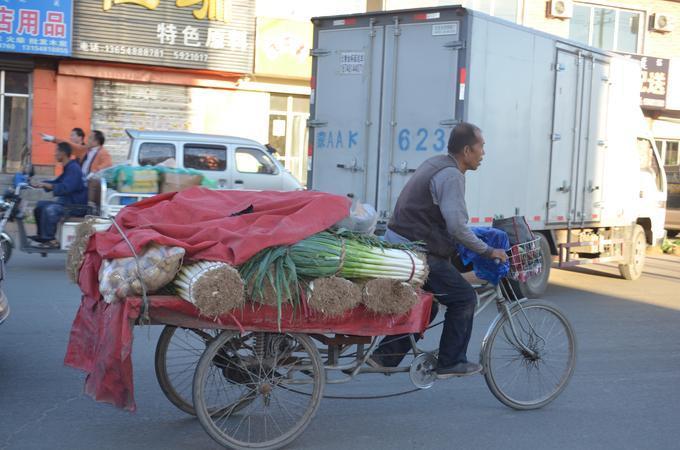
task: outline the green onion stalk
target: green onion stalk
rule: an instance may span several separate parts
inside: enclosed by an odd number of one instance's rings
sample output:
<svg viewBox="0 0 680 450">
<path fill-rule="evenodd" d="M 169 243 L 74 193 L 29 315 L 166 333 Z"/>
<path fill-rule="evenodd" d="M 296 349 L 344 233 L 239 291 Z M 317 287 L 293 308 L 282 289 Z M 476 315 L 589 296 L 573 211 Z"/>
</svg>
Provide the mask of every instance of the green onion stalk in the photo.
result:
<svg viewBox="0 0 680 450">
<path fill-rule="evenodd" d="M 412 283 L 418 285 L 423 285 L 427 277 L 427 267 L 423 257 L 408 247 L 400 246 L 391 246 L 374 238 L 363 237 L 358 239 L 352 233 L 339 233 L 321 232 L 290 246 L 290 256 L 296 268 L 298 276 L 312 278 L 335 276 L 351 279 L 384 278 Z"/>
</svg>

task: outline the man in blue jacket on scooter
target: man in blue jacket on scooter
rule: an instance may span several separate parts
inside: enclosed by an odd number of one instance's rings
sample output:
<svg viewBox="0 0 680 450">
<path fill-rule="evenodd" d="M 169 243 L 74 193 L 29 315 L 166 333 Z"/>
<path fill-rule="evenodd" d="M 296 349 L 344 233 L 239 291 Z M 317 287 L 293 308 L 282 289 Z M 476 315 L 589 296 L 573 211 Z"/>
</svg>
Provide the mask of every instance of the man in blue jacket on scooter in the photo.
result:
<svg viewBox="0 0 680 450">
<path fill-rule="evenodd" d="M 57 145 L 55 157 L 58 163 L 63 164 L 63 173 L 55 179 L 38 183 L 33 186 L 52 193 L 55 197 L 55 201 L 39 201 L 34 210 L 38 233 L 36 236 L 31 236 L 32 240 L 36 241 L 37 245 L 48 248 L 59 248 L 59 243 L 55 239 L 58 223 L 65 215 L 74 216 L 85 216 L 87 206 L 88 192 L 84 184 L 81 167 L 77 161 L 71 159 L 72 148 L 68 143 L 62 142 Z"/>
</svg>

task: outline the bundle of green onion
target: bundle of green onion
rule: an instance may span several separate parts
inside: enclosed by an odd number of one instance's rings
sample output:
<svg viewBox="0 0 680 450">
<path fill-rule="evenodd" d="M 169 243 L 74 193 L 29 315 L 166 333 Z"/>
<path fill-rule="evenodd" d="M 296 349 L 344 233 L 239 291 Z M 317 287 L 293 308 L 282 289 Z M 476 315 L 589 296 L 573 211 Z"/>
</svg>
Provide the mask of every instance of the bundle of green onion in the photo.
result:
<svg viewBox="0 0 680 450">
<path fill-rule="evenodd" d="M 244 283 L 238 271 L 228 264 L 221 262 L 200 261 L 189 265 L 182 266 L 174 281 L 177 294 L 183 299 L 192 303 L 206 316 L 217 316 L 228 312 L 243 305 L 245 301 Z"/>
<path fill-rule="evenodd" d="M 372 237 L 354 235 L 346 233 L 339 233 L 321 232 L 290 246 L 289 255 L 295 265 L 298 275 L 302 277 L 314 278 L 336 276 L 351 279 L 383 278 L 408 282 L 421 286 L 427 278 L 427 266 L 423 256 L 405 247 L 391 246 Z"/>
</svg>

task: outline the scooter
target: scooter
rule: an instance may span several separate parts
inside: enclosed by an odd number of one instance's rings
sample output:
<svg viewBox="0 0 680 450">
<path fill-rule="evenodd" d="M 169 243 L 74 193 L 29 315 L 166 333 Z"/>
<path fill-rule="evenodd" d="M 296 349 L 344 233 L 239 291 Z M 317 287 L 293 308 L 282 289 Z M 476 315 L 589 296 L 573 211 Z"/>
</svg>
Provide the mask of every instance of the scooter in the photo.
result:
<svg viewBox="0 0 680 450">
<path fill-rule="evenodd" d="M 0 286 L 0 325 L 6 320 L 10 313 L 10 308 L 8 300 L 2 288 Z M 4 258 L 0 256 L 0 282 L 4 281 Z"/>
<path fill-rule="evenodd" d="M 0 201 L 0 211 L 2 215 L 0 222 L 0 244 L 3 256 L 3 260 L 6 264 L 9 260 L 15 247 L 15 242 L 11 235 L 5 229 L 8 222 L 12 221 L 17 223 L 18 230 L 19 244 L 18 250 L 31 254 L 37 253 L 44 257 L 52 253 L 66 253 L 67 249 L 61 248 L 43 248 L 31 245 L 31 241 L 28 239 L 24 222 L 25 214 L 24 202 L 22 200 L 22 193 L 28 190 L 37 189 L 29 185 L 29 176 L 22 174 L 16 174 L 13 181 L 13 187 L 7 190 Z"/>
</svg>

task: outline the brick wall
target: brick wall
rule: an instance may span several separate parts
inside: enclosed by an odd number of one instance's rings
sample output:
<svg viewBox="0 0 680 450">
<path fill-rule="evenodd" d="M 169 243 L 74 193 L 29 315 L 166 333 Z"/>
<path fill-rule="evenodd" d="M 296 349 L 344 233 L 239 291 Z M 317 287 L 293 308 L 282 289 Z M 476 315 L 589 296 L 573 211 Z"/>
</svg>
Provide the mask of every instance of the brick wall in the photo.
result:
<svg viewBox="0 0 680 450">
<path fill-rule="evenodd" d="M 57 109 L 56 100 L 57 84 L 55 71 L 47 69 L 35 69 L 33 73 L 33 107 L 31 135 L 32 148 L 31 151 L 33 164 L 37 171 L 44 166 L 52 166 L 55 164 L 54 157 L 54 145 L 43 141 L 40 136 L 40 132 L 53 135 L 56 133 Z"/>
<path fill-rule="evenodd" d="M 93 82 L 91 78 L 62 75 L 51 69 L 35 69 L 33 75 L 33 111 L 31 123 L 32 147 L 32 162 L 38 173 L 54 172 L 55 166 L 54 152 L 55 148 L 54 144 L 45 142 L 41 139 L 40 133 L 53 135 L 67 140 L 73 127 L 82 127 L 88 134 L 91 121 L 92 105 Z"/>
</svg>

